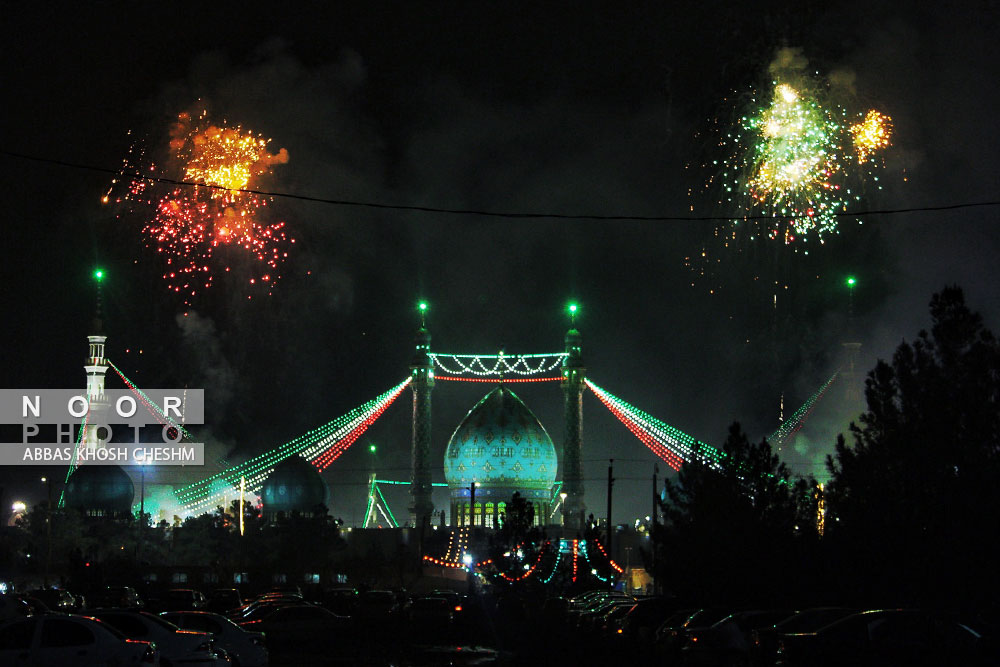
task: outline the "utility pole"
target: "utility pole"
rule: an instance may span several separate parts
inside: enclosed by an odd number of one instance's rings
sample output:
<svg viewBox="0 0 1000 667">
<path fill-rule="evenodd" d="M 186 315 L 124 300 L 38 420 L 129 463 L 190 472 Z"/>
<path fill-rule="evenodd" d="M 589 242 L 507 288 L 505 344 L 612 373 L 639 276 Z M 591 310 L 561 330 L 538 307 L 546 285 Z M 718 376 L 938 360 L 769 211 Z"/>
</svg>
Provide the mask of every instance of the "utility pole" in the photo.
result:
<svg viewBox="0 0 1000 667">
<path fill-rule="evenodd" d="M 656 573 L 657 551 L 657 544 L 656 539 L 658 519 L 658 485 L 657 481 L 658 471 L 658 464 L 654 464 L 654 469 L 652 479 L 653 486 L 652 509 L 652 519 L 650 536 L 651 550 L 651 565 L 653 581 L 653 586 L 654 594 L 657 590 L 657 577 Z"/>
<path fill-rule="evenodd" d="M 609 459 L 608 477 L 607 486 L 607 546 L 608 556 L 609 560 L 613 560 L 613 534 L 612 511 L 612 498 L 614 478 L 613 475 L 613 459 Z"/>
<path fill-rule="evenodd" d="M 476 489 L 477 483 L 473 481 L 470 485 L 470 514 L 469 523 L 470 527 L 475 527 L 475 501 Z"/>
<path fill-rule="evenodd" d="M 47 548 L 44 578 L 44 587 L 47 589 L 49 585 L 49 577 L 51 566 L 52 544 L 52 511 L 51 507 L 52 501 L 52 493 L 51 480 L 47 477 L 42 477 L 41 481 L 47 485 L 46 525 L 47 541 Z"/>
</svg>

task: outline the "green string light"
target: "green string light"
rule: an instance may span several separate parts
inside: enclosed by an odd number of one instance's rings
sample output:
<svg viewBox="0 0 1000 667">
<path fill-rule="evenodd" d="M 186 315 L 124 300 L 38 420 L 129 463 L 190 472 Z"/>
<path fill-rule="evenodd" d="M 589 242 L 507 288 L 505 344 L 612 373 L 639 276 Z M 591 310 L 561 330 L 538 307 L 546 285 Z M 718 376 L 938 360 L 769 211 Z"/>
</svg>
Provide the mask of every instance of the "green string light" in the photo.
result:
<svg viewBox="0 0 1000 667">
<path fill-rule="evenodd" d="M 381 395 L 322 426 L 311 430 L 284 444 L 247 461 L 197 482 L 178 489 L 175 494 L 179 502 L 192 511 L 208 507 L 234 489 L 239 483 L 241 477 L 245 478 L 247 489 L 252 492 L 258 492 L 263 482 L 276 464 L 293 455 L 300 454 L 311 460 L 319 457 L 329 447 L 367 422 L 373 414 L 381 412 L 411 381 L 407 379 Z"/>
</svg>

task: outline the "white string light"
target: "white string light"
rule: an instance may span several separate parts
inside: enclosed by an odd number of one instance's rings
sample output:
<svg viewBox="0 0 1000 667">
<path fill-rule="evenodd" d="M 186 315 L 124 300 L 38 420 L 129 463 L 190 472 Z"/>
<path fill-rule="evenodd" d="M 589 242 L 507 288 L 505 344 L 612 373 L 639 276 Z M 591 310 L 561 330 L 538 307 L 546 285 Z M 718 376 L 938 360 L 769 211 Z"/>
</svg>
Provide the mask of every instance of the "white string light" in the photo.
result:
<svg viewBox="0 0 1000 667">
<path fill-rule="evenodd" d="M 564 352 L 547 354 L 508 355 L 466 355 L 431 353 L 427 354 L 437 367 L 448 374 L 455 375 L 469 374 L 479 376 L 492 376 L 499 377 L 506 373 L 525 376 L 549 372 L 559 367 L 568 355 Z M 446 365 L 446 361 L 454 366 Z"/>
</svg>

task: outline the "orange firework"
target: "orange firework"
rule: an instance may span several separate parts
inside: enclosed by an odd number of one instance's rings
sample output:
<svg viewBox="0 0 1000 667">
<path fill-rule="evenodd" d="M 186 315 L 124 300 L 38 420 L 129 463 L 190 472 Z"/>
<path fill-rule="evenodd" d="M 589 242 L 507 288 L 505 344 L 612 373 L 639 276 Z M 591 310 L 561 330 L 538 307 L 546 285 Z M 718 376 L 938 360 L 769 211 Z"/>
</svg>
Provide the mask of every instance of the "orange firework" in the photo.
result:
<svg viewBox="0 0 1000 667">
<path fill-rule="evenodd" d="M 295 242 L 284 230 L 285 222 L 267 222 L 263 213 L 271 199 L 252 192 L 255 178 L 270 173 L 272 166 L 287 163 L 289 154 L 283 148 L 274 155 L 267 151 L 268 140 L 237 127 L 209 123 L 207 110 L 195 117 L 182 112 L 170 129 L 171 173 L 162 173 L 154 164 L 138 173 L 127 157 L 120 176 L 133 170 L 129 191 L 115 201 L 125 200 L 152 209 L 152 216 L 142 228 L 148 245 L 164 256 L 165 267 L 163 277 L 171 291 L 182 295 L 186 305 L 202 289 L 210 287 L 219 263 L 225 272 L 232 271 L 228 261 L 238 253 L 252 259 L 260 268 L 250 270 L 245 282 L 249 286 L 263 285 L 267 290 L 280 278 L 279 267 L 288 256 L 287 246 Z M 154 202 L 149 191 L 158 178 L 169 178 L 176 172 L 184 184 Z M 218 253 L 224 246 L 233 249 L 222 258 Z"/>
</svg>

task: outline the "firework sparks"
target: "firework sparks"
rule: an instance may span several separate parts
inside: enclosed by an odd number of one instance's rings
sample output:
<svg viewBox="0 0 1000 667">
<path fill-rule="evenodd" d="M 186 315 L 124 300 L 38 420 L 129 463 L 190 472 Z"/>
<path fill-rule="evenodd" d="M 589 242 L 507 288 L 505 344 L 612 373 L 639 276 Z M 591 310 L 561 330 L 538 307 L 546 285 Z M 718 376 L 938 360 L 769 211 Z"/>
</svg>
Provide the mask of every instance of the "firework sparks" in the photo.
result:
<svg viewBox="0 0 1000 667">
<path fill-rule="evenodd" d="M 863 164 L 870 159 L 875 152 L 889 146 L 892 129 L 892 119 L 876 110 L 869 110 L 863 122 L 853 125 L 849 129 L 852 135 L 858 163 Z"/>
<path fill-rule="evenodd" d="M 888 116 L 873 110 L 852 126 L 851 117 L 845 109 L 828 101 L 829 94 L 824 81 L 802 75 L 795 82 L 775 80 L 763 106 L 756 95 L 752 97 L 753 110 L 742 117 L 720 137 L 719 146 L 725 153 L 723 160 L 712 162 L 708 188 L 724 187 L 720 205 L 739 211 L 728 229 L 720 230 L 719 236 L 733 238 L 742 235 L 753 241 L 762 237 L 788 244 L 813 237 L 822 244 L 824 235 L 837 232 L 839 219 L 852 203 L 859 201 L 866 180 L 878 181 L 873 175 L 875 153 L 889 146 L 891 122 Z"/>
<path fill-rule="evenodd" d="M 115 202 L 125 202 L 152 213 L 142 229 L 148 245 L 164 258 L 163 278 L 169 290 L 182 296 L 187 306 L 201 289 L 211 287 L 217 271 L 232 272 L 231 263 L 241 256 L 253 260 L 246 281 L 247 286 L 264 286 L 268 294 L 280 275 L 279 268 L 288 256 L 287 247 L 296 241 L 285 232 L 285 222 L 267 222 L 263 213 L 271 199 L 250 192 L 255 178 L 268 173 L 274 165 L 287 163 L 288 155 L 284 148 L 274 155 L 267 151 L 268 140 L 238 127 L 219 126 L 209 122 L 207 111 L 197 115 L 181 113 L 170 130 L 170 169 L 161 171 L 154 163 L 140 169 L 136 163 L 143 161 L 143 153 L 133 147 L 102 201 L 108 202 L 117 184 L 131 177 L 126 192 Z M 156 179 L 179 174 L 185 184 L 158 198 L 150 196 Z"/>
</svg>

